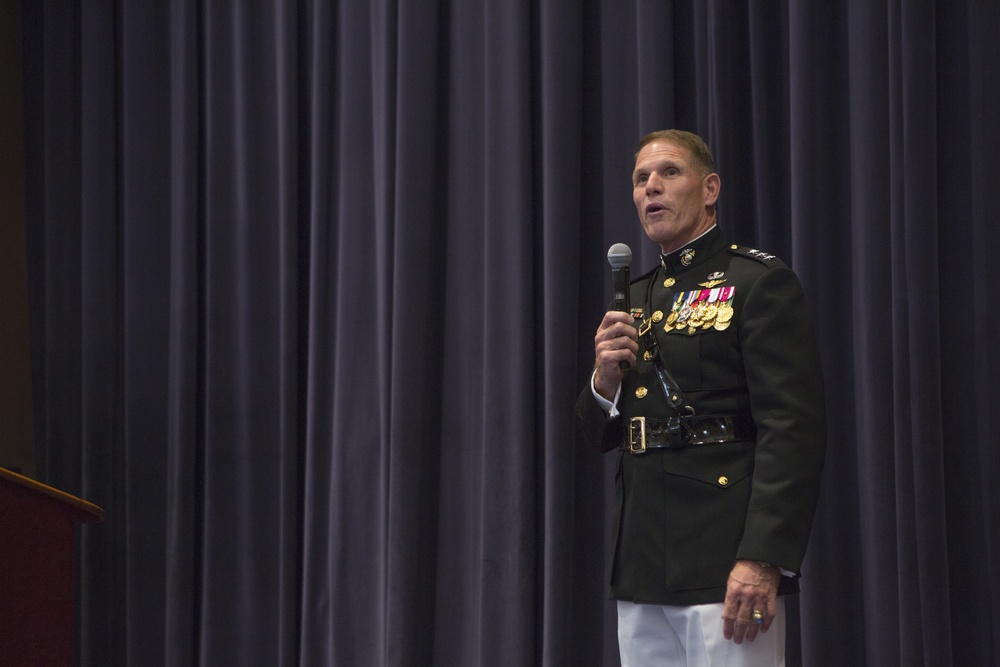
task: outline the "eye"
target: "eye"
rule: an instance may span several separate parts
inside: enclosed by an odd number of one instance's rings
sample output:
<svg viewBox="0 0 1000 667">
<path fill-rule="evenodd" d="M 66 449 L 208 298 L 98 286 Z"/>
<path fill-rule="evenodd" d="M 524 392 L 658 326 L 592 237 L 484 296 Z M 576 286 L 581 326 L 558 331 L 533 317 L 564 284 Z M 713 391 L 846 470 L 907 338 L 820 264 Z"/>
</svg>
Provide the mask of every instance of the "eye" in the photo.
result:
<svg viewBox="0 0 1000 667">
<path fill-rule="evenodd" d="M 634 181 L 634 185 L 641 185 L 645 183 L 648 179 L 648 174 L 640 173 L 635 176 Z"/>
</svg>

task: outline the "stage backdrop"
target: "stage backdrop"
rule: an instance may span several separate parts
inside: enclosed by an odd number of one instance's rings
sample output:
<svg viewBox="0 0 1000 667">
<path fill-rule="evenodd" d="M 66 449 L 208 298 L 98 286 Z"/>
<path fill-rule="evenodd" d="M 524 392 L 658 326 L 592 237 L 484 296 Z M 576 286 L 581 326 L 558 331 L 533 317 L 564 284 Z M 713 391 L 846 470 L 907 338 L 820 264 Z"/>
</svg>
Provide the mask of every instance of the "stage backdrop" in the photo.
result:
<svg viewBox="0 0 1000 667">
<path fill-rule="evenodd" d="M 1000 4 L 970 0 L 849 0 L 842 2 L 607 0 L 215 1 L 131 2 L 23 2 L 27 214 L 36 427 L 43 480 L 105 507 L 107 520 L 82 531 L 79 646 L 82 665 L 617 665 L 613 604 L 607 600 L 606 563 L 614 458 L 587 450 L 574 437 L 573 404 L 590 371 L 593 335 L 609 297 L 606 249 L 616 241 L 634 248 L 636 275 L 657 261 L 635 218 L 629 182 L 635 140 L 650 130 L 677 126 L 703 135 L 715 152 L 722 180 L 721 225 L 730 237 L 783 257 L 803 280 L 822 344 L 829 406 L 829 450 L 801 598 L 801 655 L 806 665 L 986 665 L 1000 660 L 1000 459 L 1000 354 L 997 350 L 1000 229 Z"/>
</svg>

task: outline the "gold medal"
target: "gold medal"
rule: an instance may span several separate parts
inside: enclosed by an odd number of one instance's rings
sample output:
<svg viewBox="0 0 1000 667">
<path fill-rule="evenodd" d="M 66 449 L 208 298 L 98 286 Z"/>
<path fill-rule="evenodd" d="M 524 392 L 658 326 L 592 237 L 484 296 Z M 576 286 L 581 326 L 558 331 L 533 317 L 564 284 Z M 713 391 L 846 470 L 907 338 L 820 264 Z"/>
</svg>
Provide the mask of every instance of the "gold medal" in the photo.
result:
<svg viewBox="0 0 1000 667">
<path fill-rule="evenodd" d="M 698 301 L 694 307 L 688 321 L 689 326 L 693 329 L 701 328 L 705 321 L 708 314 L 708 304 L 704 301 Z"/>
<path fill-rule="evenodd" d="M 724 323 L 730 321 L 734 314 L 733 308 L 726 301 L 718 306 L 717 313 L 717 320 Z"/>
</svg>

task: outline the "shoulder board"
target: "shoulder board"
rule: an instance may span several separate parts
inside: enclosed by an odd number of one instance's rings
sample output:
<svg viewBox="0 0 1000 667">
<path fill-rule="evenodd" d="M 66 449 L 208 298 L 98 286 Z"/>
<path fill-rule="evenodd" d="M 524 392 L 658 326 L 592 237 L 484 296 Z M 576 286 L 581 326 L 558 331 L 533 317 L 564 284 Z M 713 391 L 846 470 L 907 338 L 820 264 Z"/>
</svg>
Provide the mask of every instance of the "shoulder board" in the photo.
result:
<svg viewBox="0 0 1000 667">
<path fill-rule="evenodd" d="M 732 254 L 755 260 L 764 264 L 769 265 L 775 262 L 781 263 L 777 256 L 766 252 L 744 246 L 735 244 L 731 244 L 727 250 Z"/>
</svg>

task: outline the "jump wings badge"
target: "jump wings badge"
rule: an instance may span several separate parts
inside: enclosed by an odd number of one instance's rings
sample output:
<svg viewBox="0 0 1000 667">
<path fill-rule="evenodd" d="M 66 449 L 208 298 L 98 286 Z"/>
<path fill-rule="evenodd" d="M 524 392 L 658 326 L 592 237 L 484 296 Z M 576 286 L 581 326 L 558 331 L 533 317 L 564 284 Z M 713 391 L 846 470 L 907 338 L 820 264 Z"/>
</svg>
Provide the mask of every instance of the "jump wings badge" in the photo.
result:
<svg viewBox="0 0 1000 667">
<path fill-rule="evenodd" d="M 698 283 L 698 285 L 707 289 L 713 288 L 725 282 L 724 273 L 722 272 L 714 272 L 708 276 L 706 282 Z"/>
<path fill-rule="evenodd" d="M 702 330 L 713 329 L 723 331 L 730 326 L 734 313 L 731 303 L 735 292 L 735 286 L 719 287 L 680 293 L 676 296 L 670 313 L 663 328 L 666 333 L 684 332 L 690 335 Z"/>
</svg>

